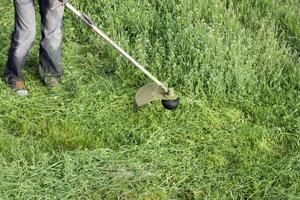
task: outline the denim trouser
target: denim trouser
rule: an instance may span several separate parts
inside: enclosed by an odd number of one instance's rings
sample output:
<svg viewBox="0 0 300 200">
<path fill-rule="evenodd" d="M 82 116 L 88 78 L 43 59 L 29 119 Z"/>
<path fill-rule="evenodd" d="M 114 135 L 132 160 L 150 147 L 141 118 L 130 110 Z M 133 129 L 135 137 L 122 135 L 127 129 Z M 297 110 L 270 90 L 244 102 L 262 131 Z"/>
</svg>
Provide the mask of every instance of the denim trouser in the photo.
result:
<svg viewBox="0 0 300 200">
<path fill-rule="evenodd" d="M 62 70 L 60 65 L 61 61 L 62 21 L 64 10 L 64 5 L 58 0 L 38 0 L 40 8 L 42 39 L 40 43 L 40 62 L 39 71 L 42 78 L 46 76 L 53 76 L 60 77 L 62 74 Z M 36 31 L 34 0 L 14 0 L 15 16 L 15 21 L 14 30 L 12 34 L 11 42 L 5 74 L 7 79 L 12 78 L 23 79 L 22 72 L 25 60 L 34 40 Z"/>
</svg>

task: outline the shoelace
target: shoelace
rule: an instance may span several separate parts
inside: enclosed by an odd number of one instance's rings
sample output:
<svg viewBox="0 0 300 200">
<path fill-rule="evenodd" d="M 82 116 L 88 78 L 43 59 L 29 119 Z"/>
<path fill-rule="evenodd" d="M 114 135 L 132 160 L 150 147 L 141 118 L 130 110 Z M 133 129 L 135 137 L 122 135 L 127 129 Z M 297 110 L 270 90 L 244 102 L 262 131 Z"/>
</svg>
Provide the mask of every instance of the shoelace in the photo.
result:
<svg viewBox="0 0 300 200">
<path fill-rule="evenodd" d="M 15 88 L 15 89 L 20 90 L 21 90 L 25 89 L 25 85 L 23 81 L 16 81 L 14 82 Z"/>
</svg>

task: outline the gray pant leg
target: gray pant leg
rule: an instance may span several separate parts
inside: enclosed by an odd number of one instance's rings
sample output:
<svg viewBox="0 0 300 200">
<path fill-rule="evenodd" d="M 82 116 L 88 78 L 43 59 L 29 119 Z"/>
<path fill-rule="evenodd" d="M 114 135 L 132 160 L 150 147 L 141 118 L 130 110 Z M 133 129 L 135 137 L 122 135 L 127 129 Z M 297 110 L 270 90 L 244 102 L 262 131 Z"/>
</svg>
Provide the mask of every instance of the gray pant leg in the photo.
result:
<svg viewBox="0 0 300 200">
<path fill-rule="evenodd" d="M 25 58 L 29 51 L 31 47 L 35 37 L 35 15 L 34 4 L 33 0 L 14 0 L 15 16 L 15 22 L 14 29 L 11 40 L 11 45 L 9 51 L 8 58 L 5 75 L 7 80 L 10 78 L 18 78 L 23 79 L 22 71 L 25 60 Z"/>
<path fill-rule="evenodd" d="M 58 0 L 39 0 L 40 5 L 40 9 L 42 24 L 42 40 L 40 44 L 40 62 L 39 71 L 42 78 L 46 76 L 54 76 L 59 77 L 62 75 L 61 60 L 61 54 L 62 32 L 62 25 L 64 10 L 64 5 Z"/>
</svg>

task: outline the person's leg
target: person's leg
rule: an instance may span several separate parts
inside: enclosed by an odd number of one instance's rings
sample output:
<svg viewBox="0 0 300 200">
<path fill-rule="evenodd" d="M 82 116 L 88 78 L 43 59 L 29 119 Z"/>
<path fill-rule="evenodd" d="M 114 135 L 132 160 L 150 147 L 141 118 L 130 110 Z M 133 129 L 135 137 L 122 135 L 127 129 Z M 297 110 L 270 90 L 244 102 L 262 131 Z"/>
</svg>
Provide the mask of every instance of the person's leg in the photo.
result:
<svg viewBox="0 0 300 200">
<path fill-rule="evenodd" d="M 11 45 L 9 50 L 8 59 L 5 72 L 6 81 L 9 82 L 13 79 L 18 80 L 23 80 L 22 72 L 25 59 L 31 47 L 35 37 L 35 15 L 34 4 L 33 0 L 14 0 L 15 16 L 15 21 L 14 30 L 12 34 L 11 41 Z"/>
<path fill-rule="evenodd" d="M 63 21 L 64 5 L 58 0 L 39 0 L 42 25 L 42 40 L 40 44 L 40 62 L 39 71 L 41 76 L 48 85 L 47 81 L 49 77 L 54 77 L 58 79 L 62 76 L 61 59 L 62 28 Z"/>
</svg>

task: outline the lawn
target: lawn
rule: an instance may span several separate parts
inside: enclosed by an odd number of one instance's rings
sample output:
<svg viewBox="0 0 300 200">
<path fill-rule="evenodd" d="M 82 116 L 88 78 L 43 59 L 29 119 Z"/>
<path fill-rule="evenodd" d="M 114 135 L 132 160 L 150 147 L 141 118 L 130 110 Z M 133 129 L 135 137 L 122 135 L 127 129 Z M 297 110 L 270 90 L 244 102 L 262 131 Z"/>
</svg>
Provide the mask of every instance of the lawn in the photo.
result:
<svg viewBox="0 0 300 200">
<path fill-rule="evenodd" d="M 47 89 L 40 79 L 38 73 L 38 61 L 39 33 L 28 57 L 24 72 L 30 93 L 29 98 L 18 98 L 0 79 L 0 199 L 192 199 L 300 199 L 300 4 L 298 0 L 161 0 L 69 0 L 75 7 L 89 14 L 98 26 L 162 80 L 175 89 L 182 103 L 176 111 L 165 111 L 159 102 L 154 102 L 137 112 L 133 111 L 133 98 L 138 88 L 150 81 L 77 20 L 70 11 L 66 11 L 64 22 L 63 63 L 64 71 L 61 89 L 56 91 Z M 0 67 L 0 73 L 3 74 L 12 30 L 14 13 L 11 1 L 0 0 Z"/>
</svg>

